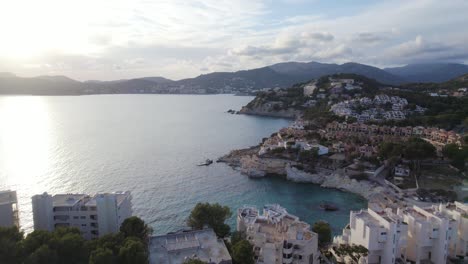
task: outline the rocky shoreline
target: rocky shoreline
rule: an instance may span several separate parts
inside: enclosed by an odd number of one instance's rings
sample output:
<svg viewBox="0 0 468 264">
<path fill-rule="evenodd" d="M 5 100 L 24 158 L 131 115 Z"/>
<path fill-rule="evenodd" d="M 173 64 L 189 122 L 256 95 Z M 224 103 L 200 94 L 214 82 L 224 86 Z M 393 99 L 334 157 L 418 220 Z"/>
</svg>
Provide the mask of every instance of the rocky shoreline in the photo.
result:
<svg viewBox="0 0 468 264">
<path fill-rule="evenodd" d="M 259 146 L 255 146 L 247 149 L 235 150 L 224 156 L 218 159 L 218 162 L 224 162 L 235 169 L 239 170 L 243 174 L 252 178 L 257 178 L 268 177 L 271 175 L 282 175 L 287 180 L 300 183 L 306 183 L 317 184 L 324 188 L 332 188 L 356 194 L 368 199 L 373 195 L 385 191 L 384 187 L 372 182 L 364 180 L 360 181 L 350 178 L 345 174 L 343 170 L 327 171 L 318 171 L 315 173 L 311 173 L 300 170 L 295 167 L 296 162 L 284 159 L 258 157 Z"/>
<path fill-rule="evenodd" d="M 287 179 L 295 182 L 310 183 L 317 184 L 324 188 L 332 188 L 341 190 L 356 194 L 368 199 L 375 194 L 385 191 L 384 187 L 372 182 L 364 180 L 360 181 L 355 180 L 350 178 L 341 170 L 337 170 L 330 173 L 324 172 L 320 172 L 313 174 L 305 172 L 290 166 L 286 168 L 287 175 Z"/>
<path fill-rule="evenodd" d="M 290 109 L 277 111 L 273 112 L 268 109 L 264 109 L 260 108 L 252 109 L 244 106 L 238 113 L 239 114 L 253 115 L 260 116 L 275 117 L 280 118 L 295 119 L 300 113 L 299 111 Z"/>
</svg>

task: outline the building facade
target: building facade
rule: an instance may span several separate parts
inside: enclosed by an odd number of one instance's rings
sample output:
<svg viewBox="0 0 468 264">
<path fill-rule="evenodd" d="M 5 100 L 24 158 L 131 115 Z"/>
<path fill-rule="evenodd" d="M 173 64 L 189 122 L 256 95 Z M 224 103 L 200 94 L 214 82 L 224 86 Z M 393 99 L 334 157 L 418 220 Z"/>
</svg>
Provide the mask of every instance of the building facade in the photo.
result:
<svg viewBox="0 0 468 264">
<path fill-rule="evenodd" d="M 421 263 L 446 263 L 448 258 L 448 246 L 452 237 L 450 234 L 454 226 L 455 228 L 454 222 L 449 218 L 444 216 L 432 208 L 427 208 L 425 209 L 415 206 L 406 208 L 398 209 L 398 213 L 402 218 L 402 220 L 408 224 L 408 242 L 405 250 L 406 252 L 406 260 L 412 263 L 418 264 Z"/>
<path fill-rule="evenodd" d="M 319 264 L 318 235 L 310 230 L 310 226 L 307 223 L 300 221 L 298 217 L 290 214 L 283 208 L 276 204 L 263 206 L 263 214 L 260 214 L 256 207 L 250 206 L 245 206 L 238 209 L 237 216 L 237 230 L 246 233 L 247 239 L 254 247 L 256 263 L 263 264 L 287 264 L 291 263 L 300 264 Z"/>
<path fill-rule="evenodd" d="M 368 209 L 350 213 L 350 223 L 343 231 L 343 235 L 333 238 L 336 246 L 344 244 L 364 246 L 369 252 L 363 263 L 371 264 L 376 263 L 388 264 L 401 263 L 421 264 L 426 263 L 447 263 L 448 258 L 467 258 L 468 218 L 468 206 L 457 202 L 446 204 L 434 205 L 427 207 L 414 206 L 392 209 L 381 209 L 377 206 Z"/>
<path fill-rule="evenodd" d="M 19 228 L 19 220 L 18 209 L 17 196 L 16 191 L 5 190 L 7 191 L 0 191 L 0 227 L 10 227 L 15 226 Z"/>
<path fill-rule="evenodd" d="M 123 221 L 132 216 L 132 211 L 131 196 L 130 192 L 118 192 L 114 193 L 105 193 L 92 196 L 85 194 L 59 194 L 52 196 L 46 193 L 32 197 L 32 201 L 34 224 L 34 230 L 45 230 L 52 231 L 58 227 L 75 227 L 81 230 L 83 236 L 87 239 L 93 239 L 108 234 L 118 232 Z"/>
<path fill-rule="evenodd" d="M 359 245 L 368 249 L 368 255 L 363 259 L 364 263 L 373 264 L 381 263 L 386 264 L 396 263 L 400 259 L 405 256 L 402 251 L 406 245 L 407 237 L 407 225 L 397 216 L 392 213 L 388 210 L 378 212 L 371 209 L 355 211 L 350 211 L 350 223 L 343 231 L 343 235 L 334 238 L 334 244 L 339 245 L 343 244 L 354 245 Z"/>
</svg>

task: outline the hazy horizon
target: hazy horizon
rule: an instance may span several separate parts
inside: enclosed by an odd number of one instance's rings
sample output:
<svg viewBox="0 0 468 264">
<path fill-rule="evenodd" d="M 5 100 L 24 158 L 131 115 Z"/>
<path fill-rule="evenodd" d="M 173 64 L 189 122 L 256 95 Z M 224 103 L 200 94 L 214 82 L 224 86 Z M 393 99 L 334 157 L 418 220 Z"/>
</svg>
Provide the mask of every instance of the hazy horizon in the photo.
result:
<svg viewBox="0 0 468 264">
<path fill-rule="evenodd" d="M 217 71 L 233 71 L 256 68 L 286 61 L 336 63 L 355 62 L 383 68 L 414 63 L 437 62 L 467 63 L 468 57 L 467 36 L 464 31 L 468 24 L 465 12 L 468 8 L 468 2 L 460 0 L 448 1 L 423 0 L 415 1 L 392 0 L 375 2 L 368 0 L 361 1 L 281 0 L 277 1 L 261 0 L 216 1 L 212 0 L 180 1 L 166 0 L 150 2 L 142 0 L 93 1 L 87 0 L 72 3 L 56 0 L 35 1 L 31 0 L 8 0 L 1 3 L 0 28 L 3 35 L 0 44 L 0 72 L 10 72 L 19 76 L 62 75 L 78 80 L 106 80 L 127 79 L 148 76 L 160 76 L 176 80 Z"/>
</svg>

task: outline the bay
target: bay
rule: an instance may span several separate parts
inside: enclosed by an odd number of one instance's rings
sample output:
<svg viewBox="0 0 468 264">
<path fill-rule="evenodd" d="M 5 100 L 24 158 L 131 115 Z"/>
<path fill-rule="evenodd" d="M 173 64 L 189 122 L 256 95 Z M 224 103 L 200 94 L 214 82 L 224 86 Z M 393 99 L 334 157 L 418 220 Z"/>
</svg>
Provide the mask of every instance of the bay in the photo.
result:
<svg viewBox="0 0 468 264">
<path fill-rule="evenodd" d="M 355 195 L 336 190 L 324 189 L 315 185 L 291 183 L 281 179 L 250 179 L 224 164 L 216 164 L 206 167 L 199 167 L 195 165 L 208 158 L 216 159 L 232 150 L 258 144 L 262 138 L 289 124 L 289 120 L 250 116 L 226 114 L 227 109 L 238 109 L 254 98 L 228 95 L 98 95 L 92 96 L 49 97 L 45 96 L 0 96 L 0 190 L 12 189 L 18 192 L 21 226 L 27 233 L 33 230 L 31 196 L 45 192 L 53 194 L 62 193 L 88 193 L 121 191 L 128 190 L 132 192 L 134 213 L 152 226 L 157 235 L 184 228 L 186 219 L 190 211 L 197 202 L 218 202 L 231 208 L 234 216 L 228 222 L 235 227 L 235 209 L 245 204 L 252 204 L 260 207 L 268 203 L 279 203 L 311 225 L 318 220 L 325 220 L 331 223 L 335 234 L 349 221 L 349 210 L 365 207 L 365 200 Z M 334 212 L 324 212 L 317 207 L 324 200 L 338 205 L 341 210 Z"/>
</svg>

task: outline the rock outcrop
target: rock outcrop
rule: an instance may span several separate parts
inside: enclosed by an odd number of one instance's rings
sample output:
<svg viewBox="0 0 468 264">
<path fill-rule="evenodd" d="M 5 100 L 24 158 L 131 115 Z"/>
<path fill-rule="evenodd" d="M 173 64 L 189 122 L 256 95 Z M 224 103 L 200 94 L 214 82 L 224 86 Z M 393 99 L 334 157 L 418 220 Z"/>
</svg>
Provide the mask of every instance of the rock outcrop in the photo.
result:
<svg viewBox="0 0 468 264">
<path fill-rule="evenodd" d="M 247 156 L 243 156 L 240 160 L 240 169 L 242 173 L 250 177 L 263 177 L 269 174 L 274 175 L 286 175 L 286 167 L 288 167 L 290 163 L 295 163 L 289 160 L 270 158 L 260 158 L 256 155 L 251 155 Z"/>
<path fill-rule="evenodd" d="M 285 168 L 287 179 L 296 182 L 302 182 L 318 184 L 322 187 L 327 188 L 334 188 L 346 191 L 360 195 L 367 199 L 374 194 L 379 193 L 384 191 L 383 187 L 369 181 L 358 181 L 354 179 L 350 179 L 342 170 L 338 170 L 331 173 L 321 173 L 313 174 L 305 172 L 293 167 L 288 166 Z"/>
<path fill-rule="evenodd" d="M 271 117 L 290 118 L 296 118 L 300 113 L 299 111 L 292 109 L 274 111 L 269 108 L 265 107 L 260 107 L 250 108 L 245 106 L 241 108 L 241 110 L 237 113 L 242 114 L 250 115 L 267 116 Z"/>
<path fill-rule="evenodd" d="M 295 168 L 296 162 L 290 160 L 284 159 L 260 157 L 256 154 L 260 148 L 253 146 L 252 148 L 241 150 L 235 150 L 219 159 L 220 162 L 225 162 L 229 165 L 240 169 L 241 173 L 250 177 L 255 178 L 264 177 L 270 175 L 284 175 L 287 180 L 297 182 L 317 184 L 325 188 L 333 188 L 357 194 L 367 199 L 373 195 L 384 191 L 383 187 L 375 183 L 368 181 L 359 181 L 350 178 L 345 174 L 343 170 L 337 170 L 332 172 L 320 171 L 316 173 L 309 173 Z"/>
</svg>

